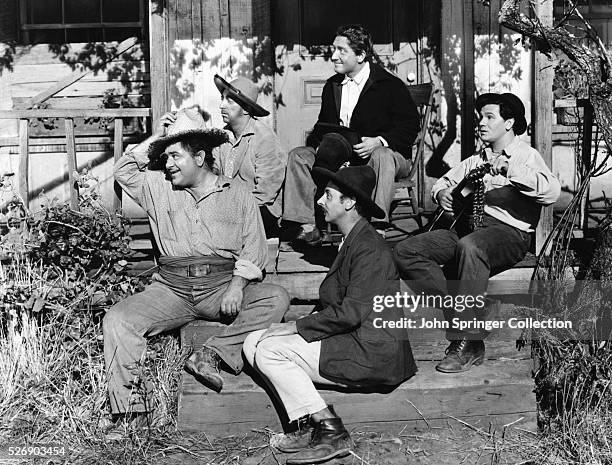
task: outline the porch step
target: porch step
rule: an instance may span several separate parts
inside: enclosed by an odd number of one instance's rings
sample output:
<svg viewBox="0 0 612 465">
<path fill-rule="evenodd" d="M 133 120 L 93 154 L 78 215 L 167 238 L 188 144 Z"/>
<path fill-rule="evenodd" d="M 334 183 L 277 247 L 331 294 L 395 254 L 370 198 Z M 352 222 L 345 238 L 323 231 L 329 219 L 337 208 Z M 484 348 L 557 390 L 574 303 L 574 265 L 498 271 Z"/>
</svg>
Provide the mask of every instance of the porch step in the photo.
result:
<svg viewBox="0 0 612 465">
<path fill-rule="evenodd" d="M 443 358 L 447 343 L 441 330 L 414 330 L 408 333 L 419 370 L 416 375 L 391 392 L 359 392 L 322 387 L 325 400 L 334 405 L 346 424 L 355 426 L 361 423 L 384 422 L 401 422 L 403 426 L 418 428 L 446 423 L 452 416 L 487 429 L 490 422 L 495 428 L 519 419 L 523 428 L 535 428 L 535 403 L 531 374 L 531 362 L 529 350 L 517 351 L 515 341 L 521 331 L 508 330 L 493 332 L 486 341 L 486 360 L 483 365 L 461 374 L 442 374 L 435 371 L 435 364 Z M 236 377 L 223 371 L 224 387 L 220 395 L 203 387 L 189 375 L 184 372 L 180 389 L 178 427 L 184 431 L 204 431 L 214 434 L 237 434 L 266 427 L 279 431 L 286 421 L 284 410 L 276 402 L 261 379 L 248 369 Z M 181 329 L 181 344 L 198 347 L 210 337 L 221 332 L 224 325 L 202 321 L 196 321 Z M 293 305 L 286 316 L 288 320 L 297 318 L 313 309 L 311 305 Z M 512 310 L 501 305 L 495 312 L 502 318 Z M 440 311 L 435 316 L 442 318 Z"/>
</svg>

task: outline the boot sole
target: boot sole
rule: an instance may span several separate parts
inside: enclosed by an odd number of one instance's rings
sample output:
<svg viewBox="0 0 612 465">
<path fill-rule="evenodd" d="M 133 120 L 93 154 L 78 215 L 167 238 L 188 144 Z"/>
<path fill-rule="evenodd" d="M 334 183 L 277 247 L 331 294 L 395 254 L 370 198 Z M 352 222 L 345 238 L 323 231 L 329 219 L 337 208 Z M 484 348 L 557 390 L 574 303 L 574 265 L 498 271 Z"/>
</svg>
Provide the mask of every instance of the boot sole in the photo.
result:
<svg viewBox="0 0 612 465">
<path fill-rule="evenodd" d="M 298 465 L 313 464 L 325 462 L 330 460 L 334 458 L 341 458 L 350 455 L 350 448 L 345 448 L 347 449 L 342 449 L 334 452 L 323 457 L 319 457 L 315 459 L 296 459 L 288 458 L 286 462 L 289 465 Z"/>
<path fill-rule="evenodd" d="M 438 372 L 447 373 L 459 373 L 463 372 L 468 371 L 472 368 L 473 365 L 481 365 L 484 361 L 484 354 L 474 359 L 470 360 L 464 365 L 463 365 L 461 369 L 456 370 L 440 368 L 436 365 L 436 369 Z"/>
</svg>

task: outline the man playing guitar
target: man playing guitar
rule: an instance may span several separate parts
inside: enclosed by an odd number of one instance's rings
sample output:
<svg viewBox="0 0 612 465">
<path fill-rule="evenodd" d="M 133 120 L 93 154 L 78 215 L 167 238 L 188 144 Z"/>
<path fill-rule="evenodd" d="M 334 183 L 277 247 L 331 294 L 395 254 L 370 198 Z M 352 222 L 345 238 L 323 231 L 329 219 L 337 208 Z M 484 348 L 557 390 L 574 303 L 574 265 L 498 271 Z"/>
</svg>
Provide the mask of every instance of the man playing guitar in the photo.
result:
<svg viewBox="0 0 612 465">
<path fill-rule="evenodd" d="M 397 244 L 394 250 L 394 256 L 402 277 L 414 291 L 445 296 L 449 294 L 448 284 L 441 264 L 452 271 L 453 278 L 458 280 L 456 295 L 469 296 L 484 295 L 489 277 L 508 269 L 523 259 L 530 246 L 531 235 L 538 223 L 542 206 L 553 204 L 560 195 L 560 185 L 538 152 L 518 137 L 527 130 L 524 105 L 518 97 L 512 94 L 487 93 L 477 97 L 476 107 L 480 114 L 479 127 L 480 136 L 486 147 L 483 151 L 461 162 L 435 183 L 432 189 L 432 197 L 445 211 L 452 212 L 457 185 L 484 165 L 489 164 L 488 170 L 466 185 L 466 189 L 474 190 L 475 200 L 471 215 L 463 215 L 449 230 L 440 229 L 413 236 Z M 483 320 L 484 312 L 474 308 L 444 310 L 449 326 L 445 337 L 450 341 L 445 358 L 435 367 L 439 372 L 452 373 L 465 371 L 484 360 L 485 349 L 483 340 L 486 335 L 478 328 L 463 330 L 453 329 L 452 320 L 458 317 L 463 321 Z"/>
</svg>

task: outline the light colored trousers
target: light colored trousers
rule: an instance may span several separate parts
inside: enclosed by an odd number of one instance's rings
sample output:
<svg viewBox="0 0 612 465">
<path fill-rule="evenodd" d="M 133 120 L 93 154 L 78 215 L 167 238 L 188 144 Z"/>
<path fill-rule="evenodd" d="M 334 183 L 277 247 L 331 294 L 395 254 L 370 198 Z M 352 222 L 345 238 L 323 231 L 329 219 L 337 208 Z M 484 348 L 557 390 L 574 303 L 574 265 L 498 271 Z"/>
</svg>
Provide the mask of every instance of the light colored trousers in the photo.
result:
<svg viewBox="0 0 612 465">
<path fill-rule="evenodd" d="M 142 292 L 131 296 L 113 306 L 106 315 L 103 321 L 104 349 L 111 409 L 113 413 L 150 410 L 145 394 L 133 389 L 132 382 L 135 378 L 132 367 L 142 358 L 146 349 L 146 338 L 180 327 L 196 319 L 219 321 L 223 319 L 220 313 L 220 301 L 233 275 L 229 273 L 213 286 L 203 285 L 204 278 L 191 278 L 194 285 L 175 285 L 154 274 L 154 282 Z M 248 284 L 244 290 L 242 308 L 235 319 L 231 320 L 219 335 L 210 338 L 205 345 L 213 349 L 234 373 L 240 373 L 243 363 L 241 350 L 243 341 L 252 331 L 269 327 L 271 323 L 280 322 L 289 305 L 289 296 L 281 286 L 254 282 Z M 146 386 L 147 395 L 151 387 Z"/>
<path fill-rule="evenodd" d="M 303 416 L 319 412 L 328 406 L 315 388 L 314 383 L 341 386 L 322 377 L 319 372 L 319 364 L 321 348 L 321 341 L 309 343 L 298 334 L 271 337 L 257 343 L 265 330 L 260 330 L 252 333 L 245 340 L 243 346 L 243 352 L 248 363 L 264 376 L 267 382 L 273 387 L 285 408 L 289 421 L 294 421 Z"/>
<path fill-rule="evenodd" d="M 315 150 L 310 147 L 297 147 L 290 151 L 288 161 L 284 193 L 284 202 L 283 219 L 303 224 L 315 224 L 315 208 L 317 187 L 313 181 L 311 173 L 316 157 Z M 411 163 L 399 153 L 385 147 L 379 147 L 374 150 L 367 164 L 374 169 L 376 176 L 376 185 L 371 197 L 377 205 L 385 211 L 385 218 L 381 221 L 388 221 L 388 214 L 394 195 L 394 181 L 409 175 Z"/>
</svg>

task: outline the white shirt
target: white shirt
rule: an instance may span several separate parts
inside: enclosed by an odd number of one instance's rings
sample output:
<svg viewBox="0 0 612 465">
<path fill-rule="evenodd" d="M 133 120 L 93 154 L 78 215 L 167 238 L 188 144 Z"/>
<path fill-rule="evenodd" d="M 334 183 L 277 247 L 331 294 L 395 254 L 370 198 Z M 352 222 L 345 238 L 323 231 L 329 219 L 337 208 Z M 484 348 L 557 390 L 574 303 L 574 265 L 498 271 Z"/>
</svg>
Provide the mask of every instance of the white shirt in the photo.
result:
<svg viewBox="0 0 612 465">
<path fill-rule="evenodd" d="M 351 117 L 360 95 L 370 75 L 370 67 L 369 62 L 364 62 L 366 63 L 353 79 L 345 75 L 345 77 L 341 84 L 342 88 L 340 112 L 340 117 L 341 125 L 348 127 L 350 126 Z"/>
</svg>

